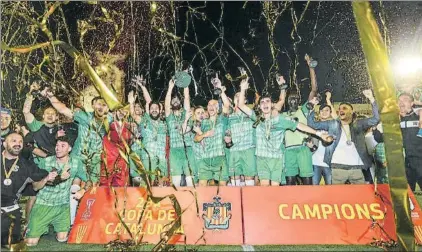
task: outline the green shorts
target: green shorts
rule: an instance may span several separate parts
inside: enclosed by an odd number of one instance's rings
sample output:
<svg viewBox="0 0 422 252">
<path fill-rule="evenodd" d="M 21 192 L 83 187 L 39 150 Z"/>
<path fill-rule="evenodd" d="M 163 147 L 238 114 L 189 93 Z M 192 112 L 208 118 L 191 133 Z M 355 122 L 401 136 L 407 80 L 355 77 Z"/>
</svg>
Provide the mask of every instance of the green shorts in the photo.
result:
<svg viewBox="0 0 422 252">
<path fill-rule="evenodd" d="M 259 157 L 260 156 L 256 157 L 256 163 L 258 176 L 260 180 L 269 180 L 277 182 L 282 182 L 283 178 L 285 175 L 283 171 L 283 158 L 275 158 Z"/>
<path fill-rule="evenodd" d="M 29 221 L 27 229 L 25 236 L 27 238 L 38 238 L 45 234 L 49 232 L 49 225 L 52 224 L 55 232 L 69 232 L 70 228 L 70 204 L 66 204 L 57 206 L 49 206 L 37 204 L 35 203 L 30 213 Z"/>
<path fill-rule="evenodd" d="M 240 151 L 231 152 L 228 159 L 229 175 L 232 176 L 238 176 L 243 175 L 248 177 L 252 177 L 256 175 L 257 174 L 256 163 L 255 148 L 251 148 L 246 150 Z"/>
<path fill-rule="evenodd" d="M 220 156 L 218 157 L 208 158 L 204 158 L 199 161 L 198 166 L 198 179 L 201 180 L 208 180 L 213 179 L 219 181 L 227 181 L 228 179 L 228 172 L 226 160 L 225 156 Z"/>
<path fill-rule="evenodd" d="M 294 176 L 298 175 L 301 177 L 311 177 L 313 176 L 312 153 L 307 146 L 294 146 L 290 147 L 287 147 L 285 153 L 285 162 L 286 176 Z"/>
<path fill-rule="evenodd" d="M 195 161 L 194 154 L 192 148 L 193 147 L 187 147 L 185 153 L 185 148 L 170 148 L 170 168 L 171 176 L 175 176 L 182 175 L 183 173 L 187 176 L 190 176 L 195 174 Z M 189 171 L 189 166 L 191 169 L 191 171 Z"/>
</svg>

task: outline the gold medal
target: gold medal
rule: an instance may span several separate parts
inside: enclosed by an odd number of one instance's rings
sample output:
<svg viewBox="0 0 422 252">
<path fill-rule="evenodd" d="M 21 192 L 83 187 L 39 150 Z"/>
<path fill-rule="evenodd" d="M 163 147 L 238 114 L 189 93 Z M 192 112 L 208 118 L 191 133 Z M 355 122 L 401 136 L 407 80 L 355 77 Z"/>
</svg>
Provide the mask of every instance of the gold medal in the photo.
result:
<svg viewBox="0 0 422 252">
<path fill-rule="evenodd" d="M 6 168 L 5 159 L 5 151 L 3 151 L 2 156 L 3 167 L 5 172 L 5 180 L 3 182 L 5 186 L 10 186 L 12 183 L 12 179 L 11 181 L 10 177 L 13 171 L 18 171 L 18 167 L 16 165 L 19 159 L 19 157 L 18 156 L 12 165 L 9 171 L 7 172 Z"/>
</svg>

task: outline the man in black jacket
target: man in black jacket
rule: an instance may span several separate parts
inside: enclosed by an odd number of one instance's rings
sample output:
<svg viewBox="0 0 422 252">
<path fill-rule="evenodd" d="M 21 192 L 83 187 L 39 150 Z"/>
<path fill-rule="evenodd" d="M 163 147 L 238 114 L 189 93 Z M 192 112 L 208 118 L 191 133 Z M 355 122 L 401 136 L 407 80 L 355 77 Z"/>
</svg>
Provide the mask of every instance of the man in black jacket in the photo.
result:
<svg viewBox="0 0 422 252">
<path fill-rule="evenodd" d="M 32 162 L 20 155 L 23 147 L 23 140 L 22 136 L 16 133 L 12 133 L 8 135 L 3 143 L 4 149 L 2 153 L 1 186 L 1 240 L 2 246 L 19 242 L 21 238 L 21 216 L 20 209 L 18 202 L 25 187 L 30 183 L 34 183 L 34 188 L 36 188 L 36 183 L 42 180 L 53 181 L 57 174 L 56 172 L 48 172 L 40 169 Z M 13 227 L 10 234 L 10 229 L 13 224 Z"/>
<path fill-rule="evenodd" d="M 416 182 L 422 190 L 422 138 L 417 137 L 419 129 L 419 117 L 413 108 L 414 104 L 414 99 L 412 95 L 404 93 L 399 96 L 398 103 L 400 111 L 400 115 L 401 123 L 400 123 L 403 139 L 403 145 L 405 152 L 405 156 L 406 174 L 409 185 L 412 191 L 415 191 Z"/>
</svg>

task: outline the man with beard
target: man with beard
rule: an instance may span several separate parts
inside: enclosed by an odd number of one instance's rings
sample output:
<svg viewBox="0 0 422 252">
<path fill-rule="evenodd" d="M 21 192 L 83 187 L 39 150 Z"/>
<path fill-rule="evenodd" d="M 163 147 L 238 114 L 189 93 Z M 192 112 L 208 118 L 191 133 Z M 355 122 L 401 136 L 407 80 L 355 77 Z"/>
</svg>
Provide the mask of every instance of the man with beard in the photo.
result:
<svg viewBox="0 0 422 252">
<path fill-rule="evenodd" d="M 259 107 L 262 114 L 263 122 L 259 123 L 256 128 L 256 163 L 258 175 L 262 186 L 279 186 L 286 173 L 284 166 L 284 147 L 283 143 L 286 130 L 295 130 L 297 129 L 310 134 L 317 135 L 317 136 L 328 142 L 333 140 L 326 133 L 314 130 L 306 125 L 289 118 L 280 115 L 278 110 L 282 108 L 277 108 L 273 109 L 273 103 L 269 94 L 265 94 L 260 97 Z M 241 90 L 238 103 L 240 109 L 255 121 L 259 119 L 253 114 L 253 111 L 245 103 L 245 95 L 246 91 L 249 87 L 249 83 L 246 81 L 241 83 Z"/>
<path fill-rule="evenodd" d="M 369 170 L 372 165 L 372 159 L 367 150 L 365 139 L 365 135 L 368 129 L 378 124 L 380 120 L 379 111 L 371 90 L 364 90 L 363 94 L 371 102 L 373 117 L 356 120 L 356 116 L 353 110 L 353 106 L 349 103 L 342 102 L 339 107 L 339 115 L 338 119 L 316 122 L 312 112 L 308 119 L 309 125 L 314 128 L 331 132 L 336 138 L 332 145 L 334 146 L 329 149 L 327 148 L 324 155 L 324 162 L 332 168 L 332 184 L 364 184 L 365 180 L 362 170 Z"/>
<path fill-rule="evenodd" d="M 106 133 L 105 126 L 112 122 L 112 116 L 108 114 L 109 109 L 104 99 L 98 96 L 93 98 L 91 103 L 94 110 L 94 112 L 89 112 L 78 110 L 73 111 L 55 97 L 53 93 L 47 88 L 40 93 L 49 99 L 53 107 L 61 114 L 70 119 L 73 119 L 78 125 L 78 136 L 73 146 L 72 154 L 76 156 L 80 157 L 86 168 L 89 179 L 97 186 L 99 182 L 102 147 L 102 139 Z"/>
<path fill-rule="evenodd" d="M 120 109 L 114 112 L 114 120 L 110 125 L 110 129 L 107 135 L 103 139 L 103 147 L 104 151 L 102 155 L 101 171 L 100 186 L 107 186 L 120 187 L 127 186 L 129 178 L 129 169 L 124 157 L 121 156 L 124 155 L 127 157 L 128 153 L 126 151 L 125 145 L 130 146 L 133 138 L 132 132 L 134 132 L 134 125 L 127 122 L 126 115 L 129 113 L 123 109 Z"/>
<path fill-rule="evenodd" d="M 183 109 L 179 97 L 177 96 L 172 97 L 172 93 L 175 83 L 173 79 L 169 81 L 169 85 L 165 99 L 165 114 L 170 141 L 170 153 L 169 157 L 170 171 L 173 185 L 179 187 L 186 182 L 186 186 L 193 186 L 193 175 L 188 167 L 194 166 L 194 154 L 192 148 L 193 140 L 190 134 L 186 133 L 191 131 L 191 126 L 187 124 L 191 116 L 189 87 L 184 88 L 184 100 Z"/>
<path fill-rule="evenodd" d="M 400 118 L 401 122 L 400 124 L 403 137 L 403 145 L 405 152 L 405 156 L 406 174 L 409 186 L 414 192 L 416 187 L 416 182 L 422 189 L 422 138 L 416 136 L 418 133 L 420 126 L 420 118 L 414 108 L 414 97 L 410 94 L 404 93 L 399 96 L 399 103 L 398 103 L 400 111 Z"/>
<path fill-rule="evenodd" d="M 142 136 L 142 146 L 138 149 L 132 148 L 140 157 L 146 171 L 152 174 L 152 180 L 158 179 L 161 186 L 168 175 L 168 169 L 166 157 L 166 146 L 167 128 L 165 123 L 160 118 L 161 109 L 159 102 L 153 102 L 147 89 L 144 80 L 138 76 L 135 80 L 136 84 L 139 85 L 142 91 L 145 102 L 146 112 L 142 118 L 140 127 L 140 131 Z M 135 164 L 131 161 L 131 168 L 130 172 L 135 184 L 142 183 L 138 169 Z"/>
<path fill-rule="evenodd" d="M 21 214 L 18 202 L 24 189 L 28 183 L 34 183 L 34 187 L 37 188 L 36 182 L 43 184 L 43 182 L 37 182 L 44 180 L 44 182 L 54 180 L 58 173 L 52 172 L 48 173 L 47 171 L 39 169 L 33 162 L 21 157 L 20 153 L 21 153 L 23 146 L 23 140 L 22 136 L 16 133 L 12 133 L 8 135 L 3 143 L 4 149 L 2 153 L 1 186 L 1 240 L 2 246 L 19 242 L 21 238 Z M 12 224 L 13 226 L 10 234 L 10 228 Z M 9 237 L 11 238 L 9 243 Z"/>
<path fill-rule="evenodd" d="M 312 183 L 313 172 L 312 159 L 312 154 L 309 148 L 304 143 L 308 135 L 296 130 L 297 131 L 287 130 L 285 138 L 285 142 L 286 148 L 285 157 L 286 179 L 287 185 L 297 185 L 296 176 L 299 175 L 304 185 L 311 185 Z M 282 114 L 289 117 L 303 124 L 307 124 L 307 118 L 308 113 L 307 104 L 317 96 L 317 84 L 315 70 L 311 63 L 312 59 L 306 54 L 305 59 L 309 67 L 311 86 L 311 90 L 307 102 L 303 105 L 299 107 L 300 97 L 296 94 L 290 94 L 288 97 L 289 110 Z"/>
<path fill-rule="evenodd" d="M 52 224 L 57 235 L 56 238 L 58 242 L 66 242 L 67 240 L 71 222 L 70 212 L 70 199 L 71 193 L 70 191 L 72 184 L 78 184 L 82 181 L 87 183 L 87 175 L 81 160 L 74 156 L 69 156 L 72 149 L 69 139 L 65 137 L 60 137 L 57 141 L 55 151 L 55 156 L 50 156 L 42 160 L 40 167 L 48 172 L 57 171 L 57 174 L 61 174 L 50 184 L 42 183 L 38 188 L 40 188 L 35 204 L 31 212 L 27 230 L 25 236 L 25 241 L 28 246 L 36 246 L 41 236 L 49 231 L 49 225 Z M 87 187 L 76 192 L 73 197 L 79 200 L 89 188 Z"/>
</svg>

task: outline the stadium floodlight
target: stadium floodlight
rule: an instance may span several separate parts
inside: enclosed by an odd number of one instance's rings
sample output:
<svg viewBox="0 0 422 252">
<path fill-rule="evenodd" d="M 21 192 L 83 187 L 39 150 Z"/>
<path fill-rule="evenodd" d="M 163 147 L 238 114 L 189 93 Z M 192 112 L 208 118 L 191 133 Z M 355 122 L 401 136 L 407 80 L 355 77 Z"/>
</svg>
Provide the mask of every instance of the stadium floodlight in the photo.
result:
<svg viewBox="0 0 422 252">
<path fill-rule="evenodd" d="M 416 74 L 422 72 L 422 57 L 418 56 L 407 56 L 409 57 L 404 57 L 397 60 L 397 61 L 393 66 L 396 74 L 402 77 Z"/>
</svg>

